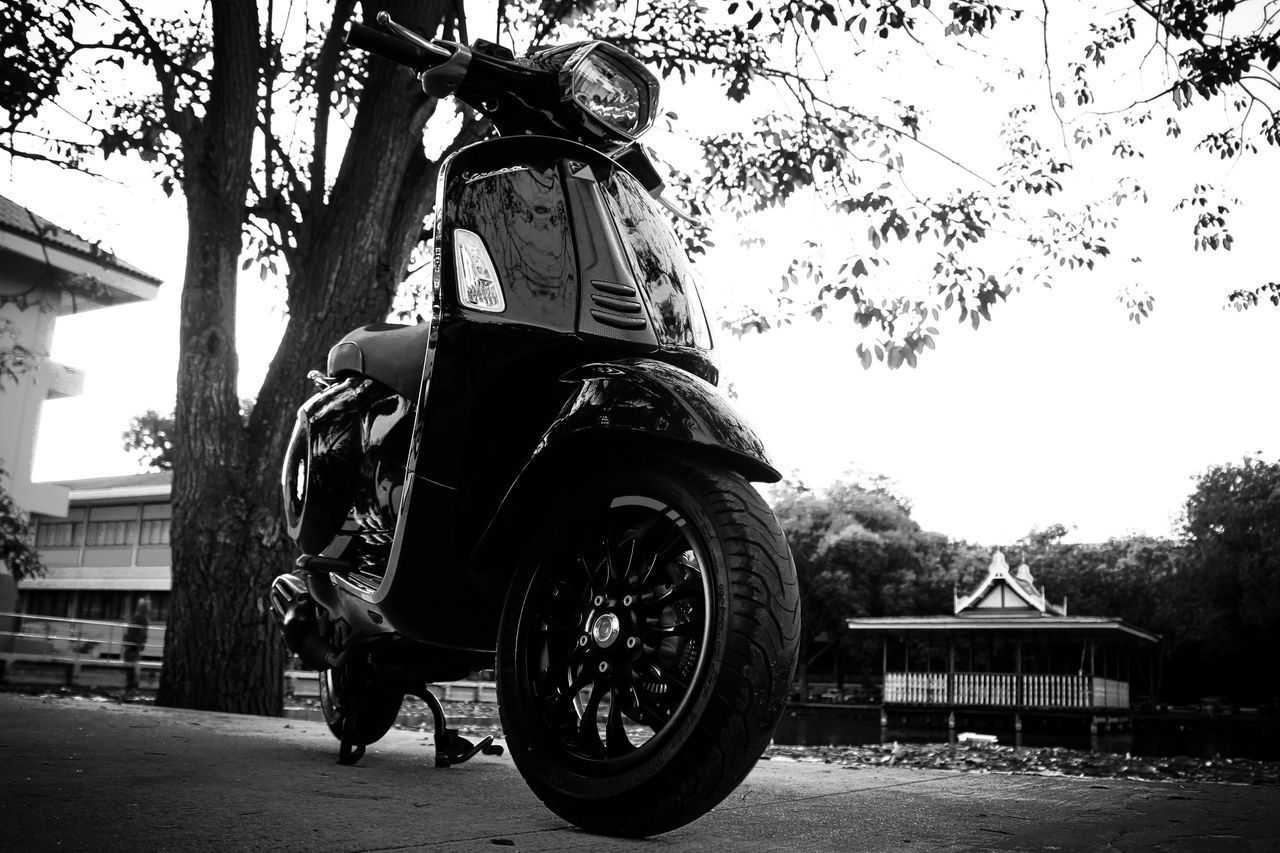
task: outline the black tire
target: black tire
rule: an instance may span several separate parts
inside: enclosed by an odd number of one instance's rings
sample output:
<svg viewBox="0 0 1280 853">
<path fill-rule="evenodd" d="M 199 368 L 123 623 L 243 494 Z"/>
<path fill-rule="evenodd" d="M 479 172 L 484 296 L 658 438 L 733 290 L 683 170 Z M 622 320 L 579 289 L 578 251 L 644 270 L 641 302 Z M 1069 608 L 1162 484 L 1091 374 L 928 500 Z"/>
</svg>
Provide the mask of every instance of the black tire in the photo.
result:
<svg viewBox="0 0 1280 853">
<path fill-rule="evenodd" d="M 535 794 L 556 814 L 591 832 L 630 837 L 652 836 L 690 823 L 720 802 L 744 779 L 769 742 L 789 694 L 798 654 L 800 611 L 796 575 L 786 540 L 773 514 L 753 487 L 738 474 L 696 463 L 645 458 L 582 479 L 552 503 L 544 523 L 521 559 L 504 609 L 498 645 L 498 692 L 503 728 L 514 762 Z"/>
<path fill-rule="evenodd" d="M 396 722 L 403 699 L 403 692 L 374 683 L 368 678 L 366 662 L 355 661 L 319 673 L 319 693 L 321 707 L 329 730 L 340 742 L 346 737 L 351 746 L 365 747 L 381 739 Z"/>
</svg>

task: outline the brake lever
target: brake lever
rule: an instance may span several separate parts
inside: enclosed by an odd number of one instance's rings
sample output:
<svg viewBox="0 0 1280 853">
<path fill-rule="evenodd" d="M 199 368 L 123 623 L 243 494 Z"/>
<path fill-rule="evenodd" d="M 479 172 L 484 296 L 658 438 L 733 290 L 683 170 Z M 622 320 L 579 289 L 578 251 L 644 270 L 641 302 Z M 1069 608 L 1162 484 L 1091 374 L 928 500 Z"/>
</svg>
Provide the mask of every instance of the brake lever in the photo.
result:
<svg viewBox="0 0 1280 853">
<path fill-rule="evenodd" d="M 394 21 L 388 12 L 380 11 L 376 18 L 379 24 L 386 28 L 399 37 L 424 50 L 446 59 L 452 56 L 453 52 L 436 44 L 410 29 Z"/>
<path fill-rule="evenodd" d="M 660 193 L 654 196 L 655 200 L 671 213 L 688 224 L 694 227 L 701 227 L 701 221 L 693 217 L 689 214 L 676 206 L 663 195 Z"/>
</svg>

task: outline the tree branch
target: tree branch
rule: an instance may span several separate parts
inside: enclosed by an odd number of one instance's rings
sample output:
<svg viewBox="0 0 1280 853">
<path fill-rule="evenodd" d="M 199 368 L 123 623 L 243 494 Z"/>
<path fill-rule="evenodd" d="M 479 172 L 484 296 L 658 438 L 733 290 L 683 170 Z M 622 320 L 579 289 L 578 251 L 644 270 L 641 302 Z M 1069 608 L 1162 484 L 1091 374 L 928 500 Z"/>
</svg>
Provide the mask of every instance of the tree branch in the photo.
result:
<svg viewBox="0 0 1280 853">
<path fill-rule="evenodd" d="M 316 62 L 316 108 L 310 172 L 310 193 L 299 198 L 299 202 L 305 199 L 306 207 L 302 212 L 304 221 L 319 214 L 324 205 L 326 179 L 329 114 L 331 109 L 335 80 L 341 52 L 344 46 L 343 38 L 344 26 L 351 17 L 355 6 L 355 0 L 337 0 L 332 19 Z"/>
<path fill-rule="evenodd" d="M 892 133 L 899 138 L 916 144 L 991 187 L 997 189 L 997 184 L 933 146 L 899 128 L 891 126 L 869 116 L 817 96 L 807 81 L 802 81 L 801 85 L 805 87 L 810 98 L 814 101 L 836 111 L 841 112 L 849 117 L 866 122 L 886 132 Z"/>
<path fill-rule="evenodd" d="M 65 160 L 44 154 L 39 152 L 31 151 L 0 141 L 0 150 L 12 157 L 40 162 L 45 162 L 65 168 L 69 167 L 96 178 L 105 178 L 105 176 L 79 163 L 69 163 Z M 21 133 L 47 141 L 44 137 L 26 131 L 12 130 L 8 134 Z M 78 143 L 66 143 L 74 145 Z"/>
<path fill-rule="evenodd" d="M 274 105 L 275 81 L 279 72 L 277 64 L 274 60 L 274 51 L 272 35 L 274 12 L 274 0 L 267 0 L 267 10 L 265 23 L 263 29 L 262 63 L 260 73 L 264 90 L 262 125 L 264 136 L 269 139 L 273 137 L 272 128 Z M 269 149 L 264 145 L 264 158 L 265 186 L 270 189 L 273 184 L 273 168 L 272 159 Z"/>
<path fill-rule="evenodd" d="M 1065 128 L 1065 123 L 1059 111 L 1053 83 L 1049 43 L 1049 9 L 1048 0 L 1041 0 L 1043 9 L 1042 30 L 1043 52 L 1050 106 L 1053 113 L 1059 125 L 1062 141 L 1068 164 L 1072 163 L 1071 149 L 1069 145 Z"/>
<path fill-rule="evenodd" d="M 126 16 L 134 27 L 146 46 L 146 54 L 160 85 L 162 94 L 162 106 L 168 123 L 185 143 L 192 132 L 198 130 L 199 120 L 189 111 L 180 111 L 177 76 L 173 71 L 173 65 L 167 52 L 144 21 L 138 11 L 129 0 L 119 0 Z"/>
</svg>

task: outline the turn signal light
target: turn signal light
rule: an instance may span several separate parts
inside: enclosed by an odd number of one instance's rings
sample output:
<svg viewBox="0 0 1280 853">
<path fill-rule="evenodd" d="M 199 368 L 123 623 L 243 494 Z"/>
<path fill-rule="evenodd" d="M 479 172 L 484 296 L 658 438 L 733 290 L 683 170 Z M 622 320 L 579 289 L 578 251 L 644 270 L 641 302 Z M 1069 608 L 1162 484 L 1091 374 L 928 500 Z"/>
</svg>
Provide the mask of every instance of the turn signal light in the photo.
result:
<svg viewBox="0 0 1280 853">
<path fill-rule="evenodd" d="M 486 312 L 499 313 L 505 311 L 505 301 L 502 289 L 492 261 L 481 237 L 467 229 L 454 229 L 453 236 L 458 296 L 464 307 Z"/>
</svg>

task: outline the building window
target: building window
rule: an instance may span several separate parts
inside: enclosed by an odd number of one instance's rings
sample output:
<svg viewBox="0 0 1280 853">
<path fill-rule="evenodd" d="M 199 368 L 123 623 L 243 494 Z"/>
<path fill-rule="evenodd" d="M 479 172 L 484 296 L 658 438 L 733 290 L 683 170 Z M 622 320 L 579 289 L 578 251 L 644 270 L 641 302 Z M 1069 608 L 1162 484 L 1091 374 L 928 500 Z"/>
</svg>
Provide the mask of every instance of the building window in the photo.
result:
<svg viewBox="0 0 1280 853">
<path fill-rule="evenodd" d="M 101 591 L 80 591 L 77 610 L 77 618 L 91 620 L 114 621 L 127 621 L 130 616 L 129 608 L 131 596 L 129 592 Z"/>
<path fill-rule="evenodd" d="M 137 543 L 139 507 L 134 504 L 124 506 L 91 507 L 86 532 L 86 545 L 92 547 L 130 546 Z"/>
<path fill-rule="evenodd" d="M 137 522 L 129 521 L 92 521 L 87 525 L 86 540 L 86 546 L 117 546 L 132 545 L 137 527 Z"/>
<path fill-rule="evenodd" d="M 83 525 L 77 522 L 48 522 L 43 520 L 38 522 L 36 533 L 36 548 L 77 547 L 80 541 Z"/>
<path fill-rule="evenodd" d="M 141 522 L 140 539 L 140 545 L 167 545 L 170 541 L 170 519 L 148 519 Z"/>
<path fill-rule="evenodd" d="M 74 601 L 74 592 L 68 591 L 44 590 L 21 590 L 19 594 L 19 600 L 18 605 L 19 611 L 27 614 L 66 618 L 72 616 Z"/>
</svg>

